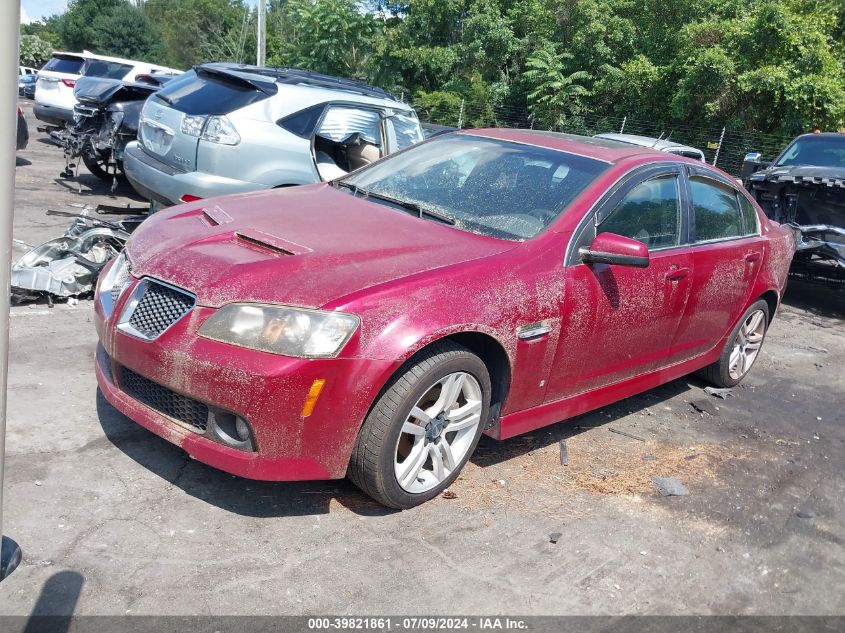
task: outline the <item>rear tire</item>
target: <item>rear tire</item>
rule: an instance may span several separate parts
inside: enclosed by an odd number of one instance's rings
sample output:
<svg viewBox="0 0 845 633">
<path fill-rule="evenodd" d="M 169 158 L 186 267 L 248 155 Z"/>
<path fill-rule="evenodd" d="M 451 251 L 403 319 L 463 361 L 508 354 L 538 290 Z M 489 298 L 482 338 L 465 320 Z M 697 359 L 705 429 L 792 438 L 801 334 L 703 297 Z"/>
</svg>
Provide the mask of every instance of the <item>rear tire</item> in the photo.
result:
<svg viewBox="0 0 845 633">
<path fill-rule="evenodd" d="M 398 370 L 372 408 L 359 432 L 348 469 L 348 477 L 364 492 L 383 505 L 398 509 L 411 508 L 437 496 L 453 482 L 475 449 L 489 415 L 491 384 L 488 371 L 482 360 L 464 347 L 450 341 L 443 341 L 425 349 Z"/>
<path fill-rule="evenodd" d="M 118 167 L 115 174 L 111 172 L 106 168 L 107 162 L 101 157 L 86 153 L 82 155 L 82 160 L 90 173 L 99 179 L 107 182 L 111 182 L 115 176 L 118 180 L 122 180 L 124 176 L 121 169 Z"/>
<path fill-rule="evenodd" d="M 742 381 L 748 373 L 759 355 L 768 328 L 770 317 L 768 303 L 762 299 L 757 301 L 749 307 L 740 319 L 728 337 L 719 360 L 699 371 L 700 376 L 717 387 L 726 388 L 734 387 Z"/>
</svg>

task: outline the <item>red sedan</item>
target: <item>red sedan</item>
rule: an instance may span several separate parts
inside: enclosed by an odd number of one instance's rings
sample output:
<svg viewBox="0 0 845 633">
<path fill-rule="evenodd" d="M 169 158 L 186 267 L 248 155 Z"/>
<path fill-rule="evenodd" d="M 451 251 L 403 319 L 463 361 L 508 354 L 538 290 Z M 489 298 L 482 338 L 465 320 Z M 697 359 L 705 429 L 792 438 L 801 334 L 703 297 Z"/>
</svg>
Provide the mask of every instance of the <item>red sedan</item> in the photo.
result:
<svg viewBox="0 0 845 633">
<path fill-rule="evenodd" d="M 97 377 L 104 397 L 133 420 L 186 450 L 194 459 L 243 477 L 270 480 L 350 478 L 367 493 L 389 507 L 408 508 L 434 497 L 454 481 L 484 432 L 502 440 L 595 409 L 697 370 L 717 386 L 735 385 L 750 371 L 781 298 L 794 248 L 793 235 L 767 217 L 727 174 L 698 162 L 611 141 L 532 131 L 476 130 L 439 136 L 333 182 L 191 202 L 153 215 L 133 235 L 124 252 L 101 276 L 96 301 L 98 334 Z"/>
</svg>

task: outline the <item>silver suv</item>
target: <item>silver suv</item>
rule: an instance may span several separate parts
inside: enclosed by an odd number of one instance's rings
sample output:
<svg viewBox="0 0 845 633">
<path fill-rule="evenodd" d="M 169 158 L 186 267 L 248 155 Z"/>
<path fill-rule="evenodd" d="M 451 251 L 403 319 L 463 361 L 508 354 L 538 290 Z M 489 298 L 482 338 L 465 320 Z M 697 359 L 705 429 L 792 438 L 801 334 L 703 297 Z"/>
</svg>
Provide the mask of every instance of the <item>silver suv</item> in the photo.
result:
<svg viewBox="0 0 845 633">
<path fill-rule="evenodd" d="M 156 206 L 226 194 L 330 180 L 366 165 L 387 154 L 420 141 L 424 137 L 415 111 L 384 91 L 361 82 L 292 69 L 275 69 L 220 63 L 204 64 L 173 80 L 146 101 L 141 114 L 138 141 L 127 145 L 123 169 L 134 188 Z"/>
</svg>

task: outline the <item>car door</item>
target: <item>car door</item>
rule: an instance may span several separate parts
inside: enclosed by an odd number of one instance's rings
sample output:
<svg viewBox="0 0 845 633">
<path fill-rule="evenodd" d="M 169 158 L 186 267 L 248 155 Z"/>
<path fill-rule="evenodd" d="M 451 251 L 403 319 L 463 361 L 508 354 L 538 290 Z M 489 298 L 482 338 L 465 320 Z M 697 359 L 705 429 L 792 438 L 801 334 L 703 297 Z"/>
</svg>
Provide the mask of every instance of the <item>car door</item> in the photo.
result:
<svg viewBox="0 0 845 633">
<path fill-rule="evenodd" d="M 655 370 L 667 364 L 672 343 L 690 292 L 691 260 L 686 244 L 685 175 L 679 166 L 665 165 L 646 169 L 631 177 L 584 219 L 571 243 L 567 257 L 565 276 L 566 290 L 562 314 L 560 339 L 545 399 L 551 401 L 598 388 Z M 578 249 L 589 244 L 598 233 L 613 233 L 641 241 L 650 248 L 650 262 L 646 268 L 601 264 L 585 264 L 580 261 Z"/>
<path fill-rule="evenodd" d="M 692 268 L 693 272 L 690 298 L 674 344 L 681 354 L 680 360 L 697 356 L 711 349 L 732 327 L 747 305 L 762 262 L 763 250 L 756 213 L 747 198 L 732 183 L 707 170 L 690 167 L 688 182 L 688 195 L 691 203 L 690 226 Z"/>
</svg>

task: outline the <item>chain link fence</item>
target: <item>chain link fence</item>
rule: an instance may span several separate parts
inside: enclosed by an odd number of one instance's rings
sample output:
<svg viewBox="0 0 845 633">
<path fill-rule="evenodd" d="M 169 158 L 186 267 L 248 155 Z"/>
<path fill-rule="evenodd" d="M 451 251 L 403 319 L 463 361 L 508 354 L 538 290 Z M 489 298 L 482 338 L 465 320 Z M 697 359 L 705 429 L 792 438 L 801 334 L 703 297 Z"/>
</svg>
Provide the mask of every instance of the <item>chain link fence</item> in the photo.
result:
<svg viewBox="0 0 845 633">
<path fill-rule="evenodd" d="M 711 127 L 700 127 L 681 124 L 663 125 L 639 119 L 634 115 L 622 117 L 600 116 L 588 114 L 572 116 L 551 130 L 591 136 L 598 133 L 619 132 L 666 139 L 702 150 L 708 162 L 734 175 L 738 176 L 744 155 L 749 152 L 759 152 L 767 159 L 773 159 L 793 138 L 789 136 L 774 135 L 715 125 Z M 488 104 L 461 101 L 454 103 L 416 106 L 420 119 L 433 124 L 455 127 L 512 127 L 531 128 L 535 126 L 529 110 Z"/>
</svg>

